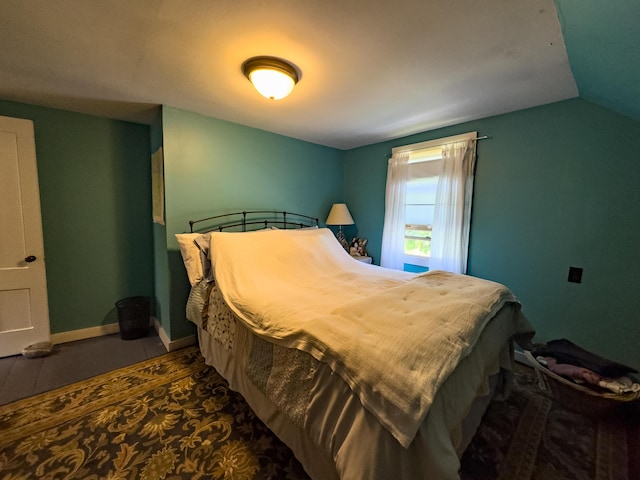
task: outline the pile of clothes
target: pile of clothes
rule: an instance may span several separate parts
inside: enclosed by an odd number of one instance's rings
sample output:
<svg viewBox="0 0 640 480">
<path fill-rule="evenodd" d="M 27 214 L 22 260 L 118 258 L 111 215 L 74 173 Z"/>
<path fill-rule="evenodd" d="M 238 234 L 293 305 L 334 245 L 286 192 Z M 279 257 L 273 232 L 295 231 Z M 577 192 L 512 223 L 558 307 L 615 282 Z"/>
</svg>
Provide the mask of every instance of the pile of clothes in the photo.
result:
<svg viewBox="0 0 640 480">
<path fill-rule="evenodd" d="M 585 350 L 566 339 L 559 339 L 536 345 L 532 353 L 538 362 L 554 373 L 584 386 L 590 387 L 603 392 L 607 391 L 619 394 L 624 394 L 632 392 L 640 392 L 640 384 L 631 374 L 638 373 L 637 369 L 605 359 Z"/>
</svg>

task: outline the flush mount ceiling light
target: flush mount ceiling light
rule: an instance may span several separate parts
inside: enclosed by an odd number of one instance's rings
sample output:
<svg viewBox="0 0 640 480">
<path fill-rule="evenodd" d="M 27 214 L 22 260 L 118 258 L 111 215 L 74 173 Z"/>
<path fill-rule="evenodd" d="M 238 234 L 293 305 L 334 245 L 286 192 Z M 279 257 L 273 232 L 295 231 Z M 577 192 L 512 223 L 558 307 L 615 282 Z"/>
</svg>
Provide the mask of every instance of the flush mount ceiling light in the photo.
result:
<svg viewBox="0 0 640 480">
<path fill-rule="evenodd" d="M 279 58 L 266 56 L 258 56 L 246 60 L 242 65 L 242 72 L 252 83 L 258 92 L 266 98 L 276 100 L 281 99 L 290 94 L 299 79 L 298 71 L 293 65 Z"/>
</svg>

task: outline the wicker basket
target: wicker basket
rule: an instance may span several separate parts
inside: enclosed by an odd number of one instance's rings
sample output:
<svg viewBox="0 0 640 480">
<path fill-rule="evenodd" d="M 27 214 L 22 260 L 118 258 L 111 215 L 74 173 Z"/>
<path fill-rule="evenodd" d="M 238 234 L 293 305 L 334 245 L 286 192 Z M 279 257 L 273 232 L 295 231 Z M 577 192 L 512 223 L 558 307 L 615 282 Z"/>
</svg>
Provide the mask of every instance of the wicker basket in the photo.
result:
<svg viewBox="0 0 640 480">
<path fill-rule="evenodd" d="M 528 350 L 523 352 L 534 369 L 538 380 L 539 387 L 545 395 L 571 409 L 580 413 L 591 415 L 605 415 L 615 413 L 621 406 L 640 400 L 640 392 L 632 392 L 621 394 L 610 392 L 598 392 L 590 388 L 579 385 L 554 373 L 539 363 Z"/>
</svg>

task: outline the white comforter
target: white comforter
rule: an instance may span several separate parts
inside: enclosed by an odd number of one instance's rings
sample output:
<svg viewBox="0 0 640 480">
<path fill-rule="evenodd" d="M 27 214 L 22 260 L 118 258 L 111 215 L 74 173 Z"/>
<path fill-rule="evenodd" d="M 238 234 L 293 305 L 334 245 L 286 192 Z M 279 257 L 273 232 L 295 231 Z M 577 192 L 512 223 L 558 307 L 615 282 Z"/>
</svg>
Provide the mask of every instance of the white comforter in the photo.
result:
<svg viewBox="0 0 640 480">
<path fill-rule="evenodd" d="M 417 275 L 385 269 L 357 262 L 346 253 L 328 229 L 287 231 L 275 230 L 239 234 L 214 232 L 210 238 L 210 255 L 218 284 L 228 305 L 255 333 L 287 347 L 294 347 L 308 352 L 338 373 L 359 397 L 362 403 L 374 416 L 405 448 L 409 446 L 430 407 L 436 392 L 462 358 L 468 355 L 486 324 L 506 302 L 518 303 L 511 292 L 500 284 L 471 277 L 438 272 Z M 516 331 L 523 332 L 533 330 L 520 314 Z"/>
</svg>

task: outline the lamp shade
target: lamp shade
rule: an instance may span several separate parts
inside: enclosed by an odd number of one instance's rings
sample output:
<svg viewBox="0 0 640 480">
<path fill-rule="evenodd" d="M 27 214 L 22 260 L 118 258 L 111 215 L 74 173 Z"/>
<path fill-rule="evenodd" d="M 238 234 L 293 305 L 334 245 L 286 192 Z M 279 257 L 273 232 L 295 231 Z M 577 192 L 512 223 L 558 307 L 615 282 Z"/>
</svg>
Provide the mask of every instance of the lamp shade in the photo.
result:
<svg viewBox="0 0 640 480">
<path fill-rule="evenodd" d="M 326 223 L 328 225 L 351 225 L 355 223 L 345 203 L 332 204 L 333 205 L 327 218 Z"/>
</svg>

